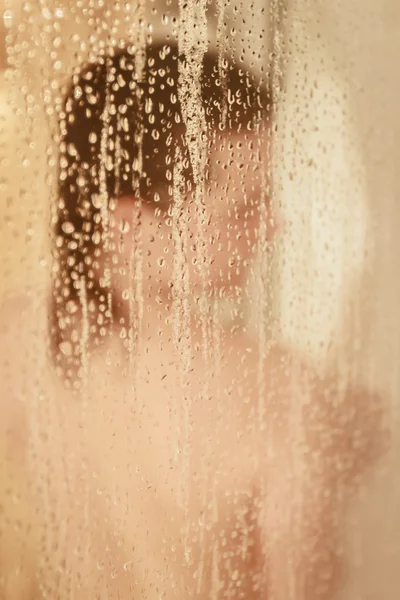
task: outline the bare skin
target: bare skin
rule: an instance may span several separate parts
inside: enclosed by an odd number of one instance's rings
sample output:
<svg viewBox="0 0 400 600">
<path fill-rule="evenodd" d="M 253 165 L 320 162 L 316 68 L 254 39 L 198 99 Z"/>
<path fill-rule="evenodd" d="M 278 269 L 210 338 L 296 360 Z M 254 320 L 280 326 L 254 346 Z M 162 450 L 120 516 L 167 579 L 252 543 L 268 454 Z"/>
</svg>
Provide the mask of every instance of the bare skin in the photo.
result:
<svg viewBox="0 0 400 600">
<path fill-rule="evenodd" d="M 204 336 L 195 315 L 190 316 L 190 343 L 177 337 L 173 304 L 167 299 L 174 251 L 171 245 L 164 267 L 159 266 L 160 247 L 144 258 L 145 307 L 139 346 L 129 359 L 117 334 L 89 357 L 82 391 L 72 395 L 57 379 L 42 342 L 46 331 L 46 307 L 38 300 L 5 303 L 2 310 L 2 347 L 7 349 L 0 362 L 7 393 L 1 404 L 3 478 L 1 489 L 7 517 L 3 522 L 0 540 L 1 559 L 0 598 L 92 598 L 165 600 L 234 598 L 280 600 L 330 600 L 343 577 L 339 523 L 348 499 L 382 451 L 381 402 L 368 393 L 348 390 L 341 394 L 335 382 L 320 382 L 287 349 L 275 346 L 263 355 L 245 333 L 214 324 L 210 349 L 203 353 Z M 231 239 L 219 239 L 218 267 L 213 270 L 215 283 L 241 285 L 240 278 L 229 260 L 233 251 Z M 150 211 L 141 213 L 142 236 L 159 244 L 160 229 L 166 241 L 171 227 Z M 215 196 L 205 203 L 222 231 L 229 230 L 229 214 L 215 210 Z M 254 242 L 242 230 L 236 255 L 251 260 Z M 129 197 L 118 204 L 114 227 L 132 211 Z M 128 271 L 115 274 L 115 288 L 121 291 L 129 285 Z M 128 241 L 121 245 L 127 262 L 132 252 Z M 196 287 L 199 283 L 196 268 L 190 273 Z"/>
<path fill-rule="evenodd" d="M 127 377 L 120 377 L 124 364 L 117 346 L 110 348 L 113 364 L 107 367 L 102 356 L 93 359 L 87 391 L 89 402 L 83 410 L 81 397 L 71 396 L 52 380 L 48 367 L 41 378 L 42 404 L 36 418 L 23 400 L 24 384 L 7 371 L 8 402 L 2 403 L 2 424 L 8 439 L 2 489 L 8 517 L 3 526 L 2 551 L 7 557 L 2 573 L 4 597 L 27 598 L 26 589 L 38 589 L 39 582 L 62 599 L 71 585 L 74 598 L 90 598 L 107 589 L 110 598 L 144 598 L 221 597 L 229 589 L 232 598 L 286 598 L 293 588 L 296 600 L 330 598 L 341 578 L 339 527 L 336 523 L 351 492 L 380 452 L 379 403 L 364 394 L 346 396 L 332 415 L 325 409 L 323 395 L 314 389 L 301 417 L 295 413 L 306 387 L 291 357 L 281 349 L 272 350 L 263 364 L 269 375 L 264 422 L 259 421 L 254 354 L 243 355 L 243 339 L 230 339 L 230 349 L 208 402 L 201 394 L 198 375 L 202 366 L 201 352 L 193 352 L 194 375 L 190 378 L 191 405 L 186 428 L 184 411 L 177 408 L 177 397 L 171 394 L 177 374 L 176 364 L 165 362 L 165 355 L 173 356 L 173 346 L 167 341 L 162 352 L 143 362 L 135 394 Z M 26 311 L 25 335 L 33 348 L 38 338 L 32 335 L 32 313 Z M 33 378 L 41 358 L 35 356 L 23 365 L 27 378 Z M 18 348 L 9 343 L 11 359 L 18 371 Z"/>
</svg>

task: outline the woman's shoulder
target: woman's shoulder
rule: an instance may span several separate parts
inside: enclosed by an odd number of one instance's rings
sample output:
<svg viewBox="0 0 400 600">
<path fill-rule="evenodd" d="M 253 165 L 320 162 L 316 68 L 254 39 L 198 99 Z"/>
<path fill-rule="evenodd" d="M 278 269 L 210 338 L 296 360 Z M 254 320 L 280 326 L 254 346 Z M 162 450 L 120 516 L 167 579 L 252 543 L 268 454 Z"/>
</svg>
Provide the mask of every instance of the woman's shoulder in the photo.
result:
<svg viewBox="0 0 400 600">
<path fill-rule="evenodd" d="M 235 383 L 235 399 L 255 441 L 259 442 L 258 453 L 271 442 L 277 445 L 291 446 L 297 455 L 307 446 L 307 457 L 324 455 L 325 468 L 338 469 L 339 456 L 343 468 L 335 474 L 349 487 L 372 464 L 383 455 L 388 444 L 383 441 L 388 437 L 387 425 L 387 406 L 384 398 L 377 392 L 357 383 L 347 381 L 343 375 L 332 373 L 321 373 L 293 349 L 279 343 L 260 344 L 238 338 L 232 346 L 228 372 Z"/>
</svg>

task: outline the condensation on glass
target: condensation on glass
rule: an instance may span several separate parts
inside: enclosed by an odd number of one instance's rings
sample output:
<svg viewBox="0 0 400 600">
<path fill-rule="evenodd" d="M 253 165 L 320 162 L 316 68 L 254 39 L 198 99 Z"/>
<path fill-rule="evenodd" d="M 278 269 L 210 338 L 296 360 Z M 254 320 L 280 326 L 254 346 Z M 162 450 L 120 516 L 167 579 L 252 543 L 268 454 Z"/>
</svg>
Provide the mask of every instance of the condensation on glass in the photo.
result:
<svg viewBox="0 0 400 600">
<path fill-rule="evenodd" d="M 116 2 L 27 2 L 3 0 L 0 55 L 1 312 L 0 599 L 220 599 L 317 600 L 396 599 L 400 592 L 398 436 L 400 293 L 396 270 L 400 213 L 398 206 L 398 68 L 400 13 L 394 0 L 344 2 L 199 0 Z"/>
</svg>

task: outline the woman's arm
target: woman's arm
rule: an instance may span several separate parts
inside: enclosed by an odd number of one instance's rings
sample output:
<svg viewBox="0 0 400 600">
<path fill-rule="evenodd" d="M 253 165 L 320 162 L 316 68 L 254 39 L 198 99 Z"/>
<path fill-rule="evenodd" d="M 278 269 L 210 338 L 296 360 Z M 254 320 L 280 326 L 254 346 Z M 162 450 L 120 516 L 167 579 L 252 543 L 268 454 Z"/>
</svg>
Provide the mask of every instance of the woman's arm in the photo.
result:
<svg viewBox="0 0 400 600">
<path fill-rule="evenodd" d="M 343 548 L 344 511 L 350 498 L 364 482 L 368 470 L 383 453 L 387 438 L 382 425 L 383 407 L 382 400 L 376 395 L 360 390 L 342 390 L 331 382 L 322 382 L 303 370 L 298 378 L 281 379 L 280 389 L 275 392 L 273 406 L 266 414 L 265 430 L 261 440 L 259 451 L 264 460 L 257 485 L 257 503 L 259 511 L 260 553 L 264 566 L 263 583 L 263 596 L 277 600 L 328 600 L 343 582 L 345 571 Z"/>
</svg>

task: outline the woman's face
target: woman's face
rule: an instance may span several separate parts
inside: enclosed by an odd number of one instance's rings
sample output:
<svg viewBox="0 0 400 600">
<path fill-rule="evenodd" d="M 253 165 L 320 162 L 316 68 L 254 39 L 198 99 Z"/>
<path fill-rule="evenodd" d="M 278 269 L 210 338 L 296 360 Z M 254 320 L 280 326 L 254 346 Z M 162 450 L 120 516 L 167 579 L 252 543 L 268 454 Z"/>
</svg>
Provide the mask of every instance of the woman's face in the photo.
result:
<svg viewBox="0 0 400 600">
<path fill-rule="evenodd" d="M 260 216 L 267 221 L 267 234 L 271 232 L 272 222 L 265 190 L 268 181 L 264 179 L 268 169 L 265 148 L 261 147 L 256 135 L 252 132 L 240 133 L 218 134 L 209 150 L 205 188 L 198 198 L 194 192 L 183 197 L 176 194 L 167 211 L 158 209 L 156 204 L 135 203 L 130 196 L 119 197 L 114 215 L 115 236 L 119 239 L 120 263 L 129 268 L 129 262 L 141 252 L 144 280 L 150 284 L 163 286 L 169 283 L 180 269 L 188 274 L 191 284 L 197 285 L 202 276 L 215 287 L 227 287 L 240 284 L 245 277 L 250 263 L 256 252 L 260 220 Z M 118 269 L 116 287 L 127 286 L 123 268 Z M 130 223 L 139 223 L 134 237 Z M 165 206 L 162 198 L 159 206 Z"/>
</svg>

